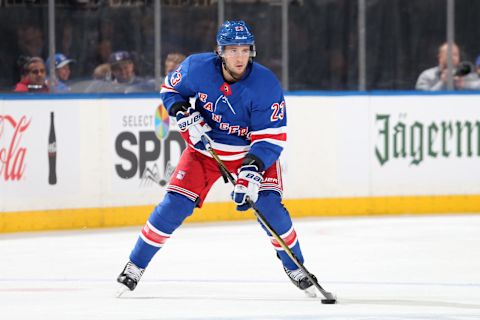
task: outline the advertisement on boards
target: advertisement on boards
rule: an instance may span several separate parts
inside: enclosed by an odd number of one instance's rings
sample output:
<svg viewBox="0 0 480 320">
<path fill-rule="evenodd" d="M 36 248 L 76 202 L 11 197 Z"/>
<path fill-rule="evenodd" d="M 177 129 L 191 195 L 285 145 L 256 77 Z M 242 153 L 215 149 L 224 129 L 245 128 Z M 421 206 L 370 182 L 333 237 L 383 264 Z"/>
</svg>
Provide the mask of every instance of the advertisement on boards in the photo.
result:
<svg viewBox="0 0 480 320">
<path fill-rule="evenodd" d="M 407 96 L 387 97 L 375 96 L 371 98 L 371 110 L 370 114 L 372 143 L 371 148 L 371 184 L 374 195 L 411 195 L 480 194 L 480 108 L 480 98 L 476 96 L 448 96 Z"/>
<path fill-rule="evenodd" d="M 0 115 L 0 185 L 4 199 L 4 206 L 10 210 L 21 210 L 28 207 L 47 195 L 62 195 L 75 194 L 79 189 L 80 153 L 78 108 L 69 106 L 67 109 L 62 103 L 43 100 L 33 102 L 29 100 L 18 100 L 3 104 Z M 29 201 L 24 201 L 28 195 Z"/>
<path fill-rule="evenodd" d="M 174 119 L 169 117 L 160 99 L 154 105 L 151 101 L 145 104 L 140 101 L 122 101 L 118 100 L 110 109 L 113 160 L 112 167 L 113 174 L 112 185 L 113 191 L 121 191 L 143 193 L 152 191 L 157 193 L 164 190 L 179 160 L 181 154 L 186 147 L 186 143 L 181 136 L 174 123 Z"/>
</svg>

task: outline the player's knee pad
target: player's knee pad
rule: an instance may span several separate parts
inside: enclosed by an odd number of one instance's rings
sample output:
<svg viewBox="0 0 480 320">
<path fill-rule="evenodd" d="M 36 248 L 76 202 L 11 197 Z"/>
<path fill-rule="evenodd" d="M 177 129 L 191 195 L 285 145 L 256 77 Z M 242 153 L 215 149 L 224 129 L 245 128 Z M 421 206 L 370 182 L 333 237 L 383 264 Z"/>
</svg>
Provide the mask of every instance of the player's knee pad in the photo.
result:
<svg viewBox="0 0 480 320">
<path fill-rule="evenodd" d="M 173 192 L 167 192 L 162 202 L 157 205 L 149 218 L 149 222 L 155 227 L 163 232 L 170 234 L 183 223 L 186 218 L 192 214 L 195 207 L 195 202 L 180 194 Z"/>
<path fill-rule="evenodd" d="M 277 233 L 282 234 L 288 231 L 292 226 L 292 222 L 288 212 L 281 202 L 281 197 L 279 193 L 274 191 L 261 191 L 259 194 L 259 198 L 255 204 L 256 207 L 262 214 L 268 222 L 275 230 Z"/>
</svg>

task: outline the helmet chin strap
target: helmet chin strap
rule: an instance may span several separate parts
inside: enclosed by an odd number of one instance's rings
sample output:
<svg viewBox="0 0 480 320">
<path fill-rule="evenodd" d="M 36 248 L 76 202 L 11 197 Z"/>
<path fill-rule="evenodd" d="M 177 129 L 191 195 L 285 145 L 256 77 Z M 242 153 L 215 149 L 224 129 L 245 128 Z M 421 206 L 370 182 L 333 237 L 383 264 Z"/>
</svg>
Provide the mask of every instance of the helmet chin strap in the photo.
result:
<svg viewBox="0 0 480 320">
<path fill-rule="evenodd" d="M 237 78 L 237 77 L 233 75 L 232 71 L 228 68 L 222 56 L 222 65 L 225 71 L 227 72 L 230 77 L 232 77 L 235 82 L 241 80 L 241 76 L 240 78 Z"/>
</svg>

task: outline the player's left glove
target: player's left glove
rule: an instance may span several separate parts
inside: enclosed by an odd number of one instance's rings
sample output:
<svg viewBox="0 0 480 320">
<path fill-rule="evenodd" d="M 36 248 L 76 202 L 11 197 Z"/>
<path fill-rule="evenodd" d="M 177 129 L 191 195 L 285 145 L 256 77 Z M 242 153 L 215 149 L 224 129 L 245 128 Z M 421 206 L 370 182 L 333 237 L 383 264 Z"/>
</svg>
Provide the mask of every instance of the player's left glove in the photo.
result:
<svg viewBox="0 0 480 320">
<path fill-rule="evenodd" d="M 262 174 L 260 173 L 257 165 L 253 163 L 249 164 L 245 164 L 245 162 L 239 170 L 238 177 L 232 195 L 233 200 L 237 205 L 237 211 L 244 211 L 249 210 L 250 206 L 247 201 L 247 196 L 254 204 L 258 199 L 258 195 L 260 186 L 263 180 Z"/>
<path fill-rule="evenodd" d="M 179 109 L 176 113 L 177 124 L 179 128 L 182 133 L 187 133 L 190 140 L 194 147 L 198 149 L 205 150 L 205 146 L 201 138 L 203 136 L 208 137 L 205 132 L 211 131 L 210 126 L 206 123 L 205 123 L 203 118 L 197 110 L 190 106 L 187 108 L 183 108 Z"/>
</svg>

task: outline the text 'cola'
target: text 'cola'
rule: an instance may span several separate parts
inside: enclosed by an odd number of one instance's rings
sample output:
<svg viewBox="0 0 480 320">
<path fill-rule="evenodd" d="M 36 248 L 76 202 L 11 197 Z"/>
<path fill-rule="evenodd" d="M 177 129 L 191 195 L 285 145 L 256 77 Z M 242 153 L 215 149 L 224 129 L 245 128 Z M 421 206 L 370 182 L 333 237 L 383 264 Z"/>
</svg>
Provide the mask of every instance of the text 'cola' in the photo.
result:
<svg viewBox="0 0 480 320">
<path fill-rule="evenodd" d="M 48 151 L 49 171 L 48 182 L 50 185 L 54 185 L 57 183 L 56 166 L 56 158 L 57 152 L 56 139 L 54 123 L 54 112 L 50 112 L 50 127 L 48 141 Z"/>
</svg>

